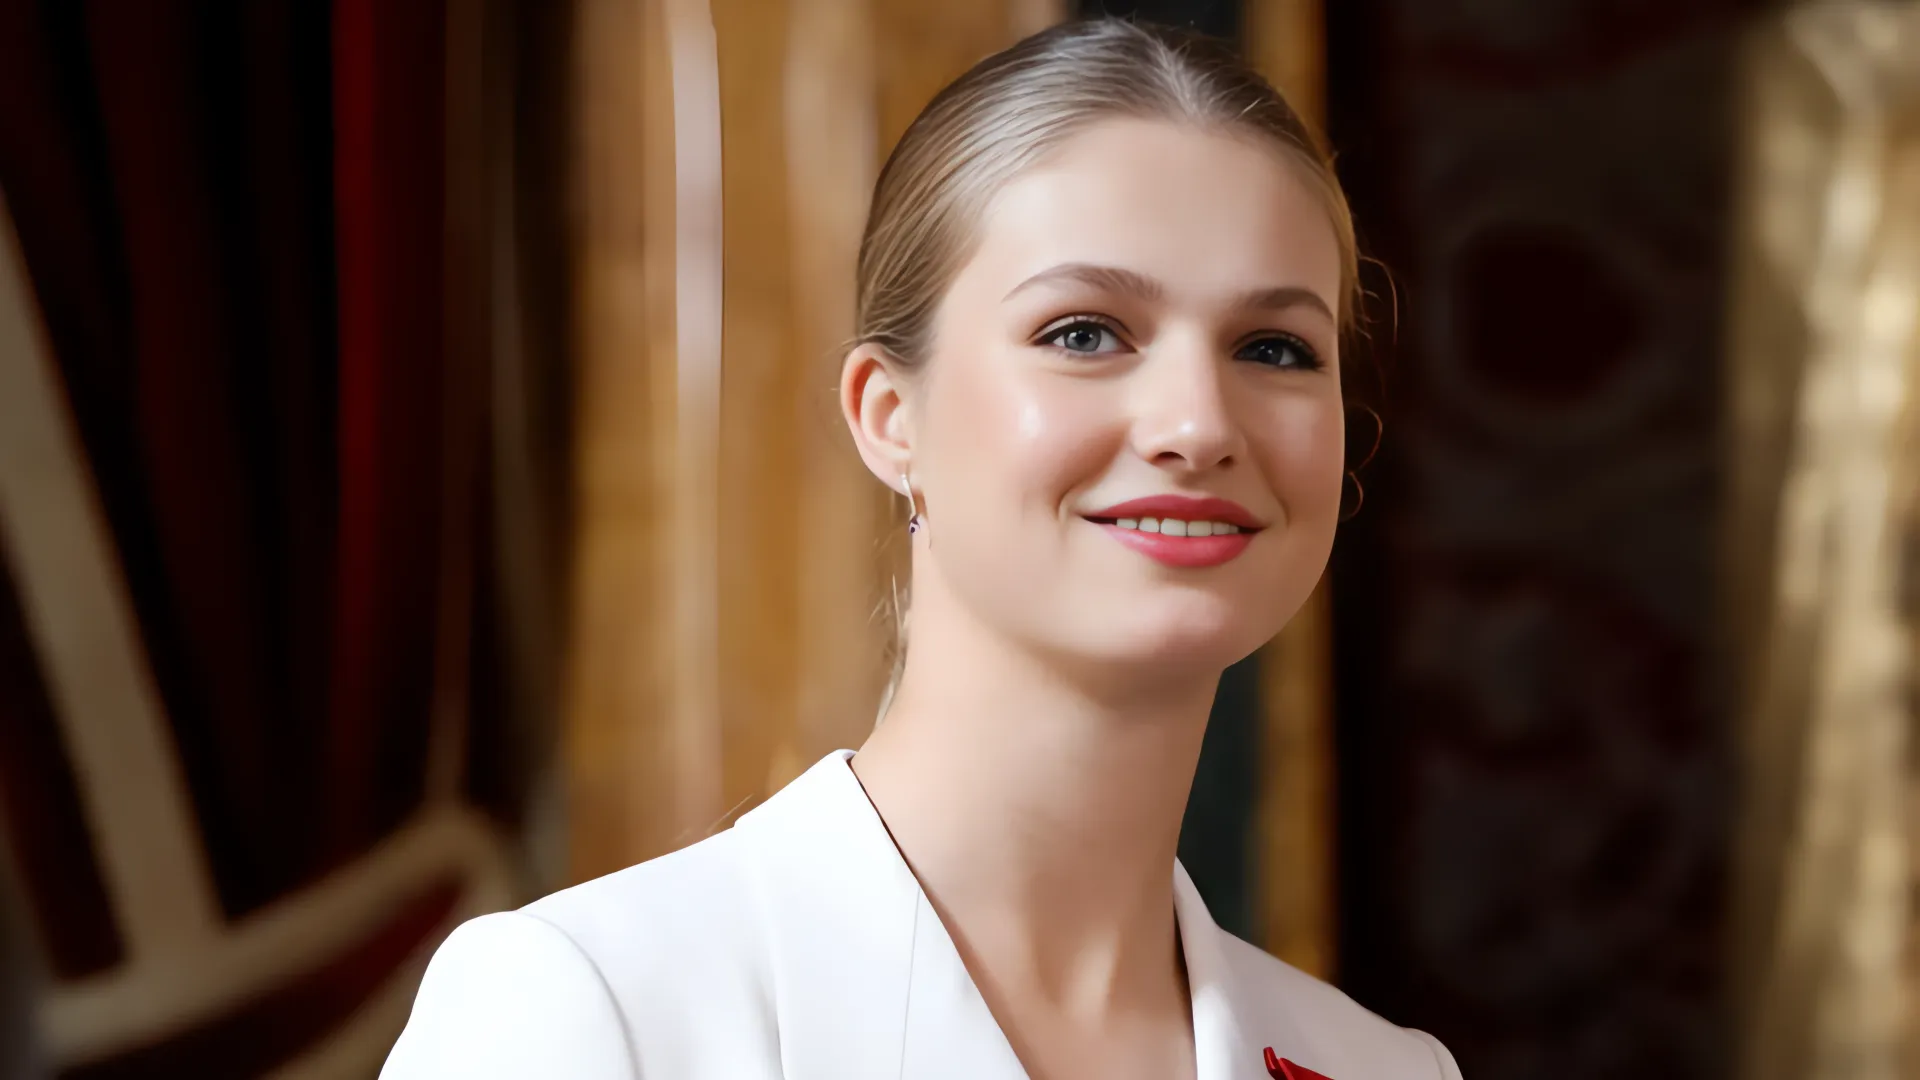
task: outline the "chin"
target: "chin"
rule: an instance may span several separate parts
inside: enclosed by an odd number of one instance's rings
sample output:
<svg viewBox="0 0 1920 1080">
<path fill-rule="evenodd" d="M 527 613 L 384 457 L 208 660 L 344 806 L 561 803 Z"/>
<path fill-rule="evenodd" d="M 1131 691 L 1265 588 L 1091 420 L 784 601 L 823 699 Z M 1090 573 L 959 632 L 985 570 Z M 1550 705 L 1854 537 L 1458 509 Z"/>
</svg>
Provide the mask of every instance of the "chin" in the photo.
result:
<svg viewBox="0 0 1920 1080">
<path fill-rule="evenodd" d="M 1243 611 L 1192 610 L 1136 613 L 1108 623 L 1087 652 L 1115 665 L 1157 670 L 1172 678 L 1190 674 L 1216 674 L 1258 649 L 1273 634 L 1248 625 Z"/>
</svg>

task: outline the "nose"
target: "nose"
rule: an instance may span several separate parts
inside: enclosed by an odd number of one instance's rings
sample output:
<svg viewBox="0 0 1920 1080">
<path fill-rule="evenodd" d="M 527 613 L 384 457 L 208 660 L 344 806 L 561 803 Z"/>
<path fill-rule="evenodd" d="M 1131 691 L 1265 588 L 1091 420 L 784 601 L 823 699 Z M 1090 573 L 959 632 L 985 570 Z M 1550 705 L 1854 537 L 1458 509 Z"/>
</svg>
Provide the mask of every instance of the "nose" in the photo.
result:
<svg viewBox="0 0 1920 1080">
<path fill-rule="evenodd" d="M 1138 402 L 1133 437 L 1136 453 L 1158 466 L 1196 473 L 1230 465 L 1245 453 L 1244 434 L 1237 422 L 1227 395 L 1229 376 L 1226 363 L 1214 350 L 1198 342 L 1154 354 L 1136 370 Z"/>
</svg>

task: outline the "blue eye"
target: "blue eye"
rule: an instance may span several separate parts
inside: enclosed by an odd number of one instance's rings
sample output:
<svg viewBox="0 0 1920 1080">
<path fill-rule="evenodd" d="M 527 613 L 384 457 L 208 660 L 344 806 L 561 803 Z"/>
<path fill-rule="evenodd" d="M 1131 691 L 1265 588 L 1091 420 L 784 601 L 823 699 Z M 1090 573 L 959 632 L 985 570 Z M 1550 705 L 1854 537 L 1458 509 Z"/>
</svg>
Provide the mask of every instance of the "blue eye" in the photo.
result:
<svg viewBox="0 0 1920 1080">
<path fill-rule="evenodd" d="M 1044 335 L 1039 342 L 1083 355 L 1094 355 L 1119 351 L 1122 346 L 1117 334 L 1113 330 L 1098 322 L 1082 319 L 1062 325 Z"/>
<path fill-rule="evenodd" d="M 1235 354 L 1236 359 L 1245 360 L 1280 369 L 1319 370 L 1323 365 L 1314 350 L 1304 342 L 1289 335 L 1279 335 L 1256 339 L 1241 347 Z"/>
</svg>

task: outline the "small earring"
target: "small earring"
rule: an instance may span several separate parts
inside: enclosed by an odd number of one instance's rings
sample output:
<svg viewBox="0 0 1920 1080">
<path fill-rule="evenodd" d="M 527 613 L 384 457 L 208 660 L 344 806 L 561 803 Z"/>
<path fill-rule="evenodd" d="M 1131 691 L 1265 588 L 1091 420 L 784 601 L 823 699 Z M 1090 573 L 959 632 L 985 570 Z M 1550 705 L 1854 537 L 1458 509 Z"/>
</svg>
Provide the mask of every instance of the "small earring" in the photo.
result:
<svg viewBox="0 0 1920 1080">
<path fill-rule="evenodd" d="M 901 477 L 903 485 L 904 493 L 909 503 L 909 517 L 907 526 L 910 536 L 918 533 L 921 527 L 921 521 L 917 506 L 917 501 L 908 474 L 902 472 Z"/>
</svg>

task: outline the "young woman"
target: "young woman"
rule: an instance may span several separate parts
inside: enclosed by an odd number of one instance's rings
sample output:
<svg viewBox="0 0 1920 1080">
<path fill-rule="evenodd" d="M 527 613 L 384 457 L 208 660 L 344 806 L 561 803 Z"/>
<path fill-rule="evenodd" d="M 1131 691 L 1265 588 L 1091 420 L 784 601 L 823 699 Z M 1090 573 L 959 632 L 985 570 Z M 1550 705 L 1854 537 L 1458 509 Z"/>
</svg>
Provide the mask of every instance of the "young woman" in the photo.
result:
<svg viewBox="0 0 1920 1080">
<path fill-rule="evenodd" d="M 1396 1027 L 1217 927 L 1176 859 L 1177 836 L 1220 672 L 1272 637 L 1306 600 L 1330 557 L 1346 470 L 1339 344 L 1353 311 L 1356 260 L 1349 217 L 1326 156 L 1279 95 L 1235 60 L 1199 42 L 1115 20 L 1056 27 L 985 61 L 936 97 L 901 140 L 878 181 L 858 265 L 858 338 L 841 371 L 842 410 L 862 460 L 912 507 L 910 639 L 883 721 L 857 753 L 835 752 L 728 830 L 691 848 L 461 927 L 437 953 L 385 1077 L 567 1077 L 597 1080 L 721 1078 L 1305 1078 L 1420 1080 L 1459 1077 L 1449 1054 L 1430 1037 Z"/>
</svg>

